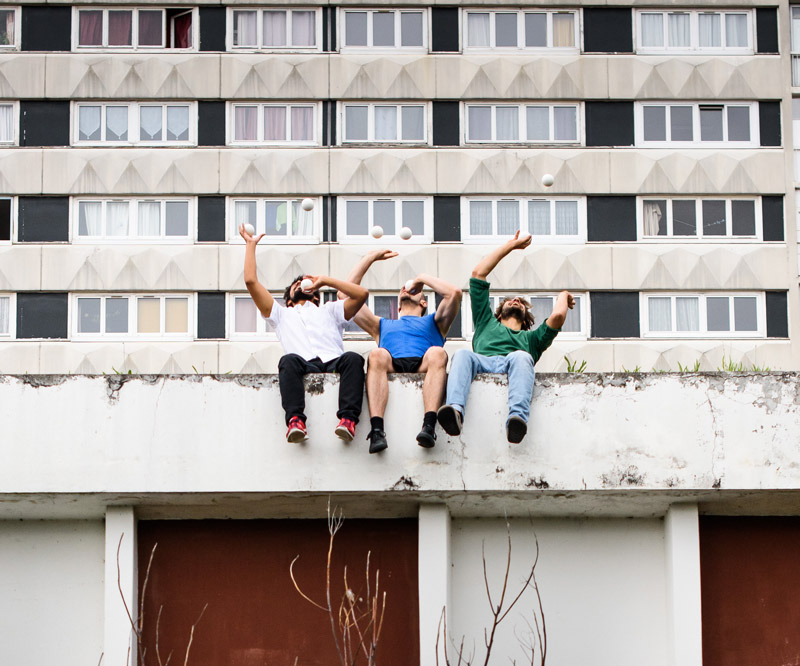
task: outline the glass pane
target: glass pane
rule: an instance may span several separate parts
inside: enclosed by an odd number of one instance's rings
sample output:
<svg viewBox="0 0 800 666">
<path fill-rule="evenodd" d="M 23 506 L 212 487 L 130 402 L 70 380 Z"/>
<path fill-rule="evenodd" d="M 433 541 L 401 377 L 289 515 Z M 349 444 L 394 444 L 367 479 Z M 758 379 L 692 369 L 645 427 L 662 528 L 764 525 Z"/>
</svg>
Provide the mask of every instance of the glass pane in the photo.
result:
<svg viewBox="0 0 800 666">
<path fill-rule="evenodd" d="M 497 204 L 497 235 L 514 235 L 520 228 L 520 224 L 519 201 L 499 201 Z"/>
<path fill-rule="evenodd" d="M 15 14 L 14 10 L 2 10 L 0 13 L 0 46 L 13 46 L 15 41 Z"/>
<path fill-rule="evenodd" d="M 375 201 L 373 205 L 373 224 L 381 226 L 386 234 L 395 234 L 398 230 L 396 226 L 395 217 L 396 206 L 394 201 Z"/>
<path fill-rule="evenodd" d="M 286 46 L 287 26 L 287 11 L 263 11 L 263 35 L 262 42 L 265 47 L 271 47 Z"/>
<path fill-rule="evenodd" d="M 398 319 L 398 300 L 396 296 L 374 296 L 374 314 L 379 317 L 389 319 Z"/>
<path fill-rule="evenodd" d="M 544 141 L 549 140 L 550 136 L 549 125 L 549 107 L 528 106 L 526 109 L 527 141 Z"/>
<path fill-rule="evenodd" d="M 78 42 L 80 46 L 102 46 L 102 34 L 103 12 L 98 10 L 81 10 L 79 13 L 79 38 Z"/>
<path fill-rule="evenodd" d="M 257 11 L 247 11 L 235 10 L 233 13 L 233 42 L 234 46 L 246 46 L 253 47 L 257 46 Z"/>
<path fill-rule="evenodd" d="M 672 141 L 693 141 L 693 118 L 692 107 L 688 106 L 670 106 L 670 128 Z"/>
<path fill-rule="evenodd" d="M 408 47 L 423 46 L 423 16 L 421 12 L 401 12 L 401 46 Z"/>
<path fill-rule="evenodd" d="M 185 106 L 167 106 L 167 141 L 189 141 L 189 108 Z"/>
<path fill-rule="evenodd" d="M 369 203 L 366 201 L 348 201 L 346 205 L 346 227 L 348 235 L 360 235 L 364 236 L 369 233 L 368 220 Z M 393 233 L 393 230 L 384 230 L 388 233 Z"/>
<path fill-rule="evenodd" d="M 163 46 L 163 41 L 162 32 L 163 14 L 162 10 L 139 10 L 139 25 L 138 46 Z"/>
<path fill-rule="evenodd" d="M 800 8 L 796 7 L 792 7 L 791 20 L 791 49 L 792 53 L 800 53 Z"/>
<path fill-rule="evenodd" d="M 727 234 L 726 207 L 725 201 L 719 200 L 702 200 L 703 229 L 703 236 L 723 236 Z"/>
<path fill-rule="evenodd" d="M 109 10 L 108 15 L 108 46 L 132 46 L 132 11 L 127 11 Z"/>
<path fill-rule="evenodd" d="M 525 47 L 547 47 L 547 15 L 543 13 L 533 13 L 529 12 L 525 14 Z"/>
<path fill-rule="evenodd" d="M 188 298 L 165 298 L 165 315 L 166 333 L 186 333 L 188 330 Z"/>
<path fill-rule="evenodd" d="M 706 107 L 700 106 L 701 141 L 723 141 L 723 111 L 722 107 Z"/>
<path fill-rule="evenodd" d="M 578 204 L 574 201 L 555 201 L 556 236 L 578 235 Z"/>
<path fill-rule="evenodd" d="M 234 301 L 234 329 L 236 333 L 255 333 L 257 329 L 257 309 L 253 301 L 248 297 L 236 297 Z"/>
<path fill-rule="evenodd" d="M 496 138 L 500 141 L 515 141 L 519 140 L 519 108 L 515 106 L 512 107 L 500 106 L 496 108 Z"/>
<path fill-rule="evenodd" d="M 128 333 L 128 299 L 119 297 L 106 298 L 105 304 L 106 308 L 105 329 L 106 333 Z"/>
<path fill-rule="evenodd" d="M 566 141 L 577 141 L 577 111 L 576 107 L 564 107 L 556 106 L 554 109 L 554 135 L 555 140 Z"/>
<path fill-rule="evenodd" d="M 707 315 L 707 331 L 730 331 L 729 297 L 710 297 L 706 299 Z"/>
<path fill-rule="evenodd" d="M 424 108 L 420 106 L 403 106 L 401 110 L 402 126 L 402 139 L 408 141 L 424 141 Z"/>
<path fill-rule="evenodd" d="M 645 236 L 663 236 L 667 235 L 667 227 L 666 200 L 643 200 L 643 232 Z"/>
<path fill-rule="evenodd" d="M 699 299 L 696 297 L 676 297 L 676 331 L 699 331 Z"/>
<path fill-rule="evenodd" d="M 101 331 L 100 322 L 101 298 L 78 298 L 78 333 L 98 333 Z"/>
<path fill-rule="evenodd" d="M 101 139 L 101 106 L 81 106 L 79 109 L 79 140 L 88 141 L 97 141 Z"/>
<path fill-rule="evenodd" d="M 267 201 L 265 204 L 265 233 L 269 236 L 287 236 L 288 232 L 290 219 L 288 219 L 289 214 L 289 208 L 286 201 Z"/>
<path fill-rule="evenodd" d="M 286 124 L 287 108 L 284 106 L 266 106 L 264 109 L 264 141 L 282 141 L 286 140 Z"/>
<path fill-rule="evenodd" d="M 686 13 L 670 13 L 668 18 L 669 32 L 669 47 L 688 48 L 691 46 L 691 34 L 690 15 Z"/>
<path fill-rule="evenodd" d="M 239 227 L 243 224 L 248 223 L 252 225 L 256 231 L 256 234 L 260 233 L 256 217 L 257 205 L 255 201 L 236 201 L 234 204 L 234 228 L 232 231 L 234 238 L 239 237 Z"/>
<path fill-rule="evenodd" d="M 757 331 L 757 299 L 754 297 L 734 297 L 734 325 L 736 331 Z"/>
<path fill-rule="evenodd" d="M 394 26 L 395 16 L 394 12 L 373 12 L 373 46 L 394 46 Z"/>
<path fill-rule="evenodd" d="M 552 311 L 553 305 L 553 297 L 534 297 L 529 300 L 531 307 L 531 312 L 534 318 L 534 326 L 537 326 L 546 320 Z M 562 327 L 561 331 L 565 331 L 565 327 Z"/>
<path fill-rule="evenodd" d="M 727 106 L 728 133 L 728 141 L 750 141 L 750 110 L 748 107 L 736 106 Z"/>
<path fill-rule="evenodd" d="M 755 201 L 732 200 L 732 235 L 737 236 L 754 236 L 756 232 L 755 219 Z"/>
<path fill-rule="evenodd" d="M 553 31 L 553 47 L 571 47 L 575 46 L 574 24 L 574 14 L 570 13 L 556 13 L 552 15 Z"/>
<path fill-rule="evenodd" d="M 747 25 L 747 14 L 737 14 L 729 13 L 725 15 L 725 30 L 726 34 L 725 38 L 726 46 L 732 48 L 743 48 L 748 46 Z"/>
<path fill-rule="evenodd" d="M 127 106 L 106 106 L 106 141 L 126 141 L 128 137 L 128 110 Z"/>
<path fill-rule="evenodd" d="M 291 137 L 292 141 L 313 141 L 313 107 L 303 106 L 293 106 L 291 109 Z"/>
<path fill-rule="evenodd" d="M 468 108 L 468 138 L 473 141 L 480 140 L 491 140 L 491 108 L 487 106 L 481 106 L 479 107 L 473 106 Z"/>
<path fill-rule="evenodd" d="M 316 29 L 315 22 L 316 14 L 312 11 L 292 11 L 292 45 L 300 47 L 303 46 L 314 46 L 316 43 Z"/>
<path fill-rule="evenodd" d="M 469 12 L 467 16 L 468 47 L 490 47 L 490 15 L 486 13 Z"/>
<path fill-rule="evenodd" d="M 368 137 L 368 106 L 345 106 L 345 140 L 366 140 Z"/>
<path fill-rule="evenodd" d="M 111 236 L 129 236 L 129 206 L 128 202 L 113 201 L 106 204 L 106 235 Z"/>
<path fill-rule="evenodd" d="M 470 235 L 490 235 L 493 233 L 492 222 L 492 204 L 488 201 L 472 201 L 470 204 Z"/>
<path fill-rule="evenodd" d="M 663 13 L 641 13 L 641 28 L 640 45 L 643 47 L 663 47 L 664 43 L 663 32 Z"/>
<path fill-rule="evenodd" d="M 644 141 L 666 141 L 666 107 L 662 106 L 643 106 L 643 113 L 644 135 Z"/>
<path fill-rule="evenodd" d="M 561 329 L 562 332 L 568 332 L 581 333 L 581 304 L 582 300 L 581 297 L 575 297 L 575 307 L 571 310 L 567 310 L 567 313 L 565 322 Z"/>
<path fill-rule="evenodd" d="M 671 298 L 667 297 L 648 297 L 648 307 L 649 331 L 672 331 L 671 306 Z"/>
<path fill-rule="evenodd" d="M 159 202 L 153 201 L 143 201 L 138 203 L 138 236 L 148 236 L 152 237 L 161 235 L 161 206 Z"/>
<path fill-rule="evenodd" d="M 345 46 L 367 46 L 367 12 L 346 12 L 345 17 Z"/>
<path fill-rule="evenodd" d="M 545 236 L 551 234 L 550 209 L 550 203 L 546 201 L 531 201 L 528 203 L 529 227 L 530 233 L 534 236 Z"/>
<path fill-rule="evenodd" d="M 495 39 L 497 47 L 517 47 L 517 13 L 495 13 Z"/>
<path fill-rule="evenodd" d="M 99 202 L 79 202 L 79 223 L 78 232 L 79 236 L 99 236 L 103 233 L 102 226 L 102 204 Z"/>
<path fill-rule="evenodd" d="M 165 224 L 165 236 L 188 236 L 188 202 L 182 201 L 167 201 L 165 205 L 165 213 L 166 217 Z"/>
<path fill-rule="evenodd" d="M 142 106 L 140 109 L 140 140 L 147 141 L 158 141 L 162 140 L 162 106 Z"/>
<path fill-rule="evenodd" d="M 672 202 L 672 215 L 673 235 L 680 236 L 697 236 L 696 210 L 696 201 L 677 200 Z"/>
<path fill-rule="evenodd" d="M 234 106 L 234 140 L 239 141 L 253 141 L 257 140 L 257 107 L 253 106 Z"/>
<path fill-rule="evenodd" d="M 402 201 L 402 225 L 411 229 L 412 233 L 416 236 L 424 234 L 424 202 L 420 201 Z"/>
<path fill-rule="evenodd" d="M 374 109 L 374 136 L 375 140 L 386 140 L 393 141 L 397 139 L 397 106 L 376 106 Z"/>
<path fill-rule="evenodd" d="M 698 15 L 699 45 L 702 47 L 721 47 L 721 26 L 720 15 L 715 13 L 702 13 Z"/>
</svg>

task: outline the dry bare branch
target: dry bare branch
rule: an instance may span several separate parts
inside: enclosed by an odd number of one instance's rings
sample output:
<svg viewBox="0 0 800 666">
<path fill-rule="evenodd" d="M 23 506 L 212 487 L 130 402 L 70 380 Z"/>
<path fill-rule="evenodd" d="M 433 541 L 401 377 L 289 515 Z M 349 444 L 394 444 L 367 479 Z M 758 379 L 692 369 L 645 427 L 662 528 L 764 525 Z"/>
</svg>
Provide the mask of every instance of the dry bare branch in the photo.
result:
<svg viewBox="0 0 800 666">
<path fill-rule="evenodd" d="M 190 635 L 185 654 L 184 666 L 187 666 L 191 647 L 193 640 L 194 632 L 197 625 L 200 621 L 204 614 L 208 606 L 208 603 L 206 603 L 196 621 L 192 625 L 190 631 Z"/>
</svg>

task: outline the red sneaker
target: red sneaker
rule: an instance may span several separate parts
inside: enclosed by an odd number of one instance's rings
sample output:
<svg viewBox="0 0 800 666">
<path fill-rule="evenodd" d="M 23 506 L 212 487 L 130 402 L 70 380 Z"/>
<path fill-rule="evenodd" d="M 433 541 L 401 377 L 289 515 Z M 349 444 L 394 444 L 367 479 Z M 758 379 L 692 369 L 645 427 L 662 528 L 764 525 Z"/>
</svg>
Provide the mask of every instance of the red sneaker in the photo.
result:
<svg viewBox="0 0 800 666">
<path fill-rule="evenodd" d="M 355 433 L 355 428 L 356 424 L 352 419 L 342 418 L 335 430 L 336 435 L 343 440 L 348 442 L 353 440 Z"/>
<path fill-rule="evenodd" d="M 296 443 L 304 441 L 307 437 L 307 430 L 305 422 L 299 417 L 295 416 L 290 419 L 286 436 L 287 442 Z"/>
</svg>

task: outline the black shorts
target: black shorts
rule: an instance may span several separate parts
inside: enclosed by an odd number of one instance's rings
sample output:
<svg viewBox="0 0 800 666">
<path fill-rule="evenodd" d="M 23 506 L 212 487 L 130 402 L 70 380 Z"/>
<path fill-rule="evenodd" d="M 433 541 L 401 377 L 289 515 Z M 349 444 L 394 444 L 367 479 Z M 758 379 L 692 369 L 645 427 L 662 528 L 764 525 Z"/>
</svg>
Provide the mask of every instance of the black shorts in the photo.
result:
<svg viewBox="0 0 800 666">
<path fill-rule="evenodd" d="M 422 362 L 422 357 L 406 357 L 404 358 L 392 358 L 393 368 L 394 366 L 394 372 L 401 373 L 417 373 Z"/>
</svg>

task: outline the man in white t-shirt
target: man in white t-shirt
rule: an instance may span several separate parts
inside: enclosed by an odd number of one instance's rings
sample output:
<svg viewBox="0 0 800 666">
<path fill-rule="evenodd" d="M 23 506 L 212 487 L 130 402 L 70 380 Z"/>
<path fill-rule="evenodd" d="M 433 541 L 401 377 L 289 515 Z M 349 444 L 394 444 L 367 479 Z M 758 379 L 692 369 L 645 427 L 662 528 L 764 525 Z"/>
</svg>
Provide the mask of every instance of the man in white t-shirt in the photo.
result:
<svg viewBox="0 0 800 666">
<path fill-rule="evenodd" d="M 362 356 L 354 352 L 345 352 L 343 346 L 343 333 L 346 325 L 365 303 L 369 292 L 361 286 L 327 276 L 300 275 L 285 290 L 284 297 L 286 306 L 281 305 L 257 279 L 255 247 L 265 234 L 253 237 L 241 225 L 239 230 L 246 243 L 244 278 L 248 291 L 262 315 L 275 326 L 276 332 L 285 352 L 279 363 L 279 384 L 287 428 L 287 442 L 300 442 L 307 438 L 303 375 L 314 372 L 337 372 L 340 376 L 338 424 L 334 432 L 337 436 L 346 441 L 353 440 L 363 401 L 364 379 L 364 361 Z M 345 295 L 345 300 L 336 300 L 320 305 L 319 289 L 323 286 L 332 287 Z M 301 289 L 302 279 L 309 279 L 312 285 L 305 290 Z"/>
</svg>

